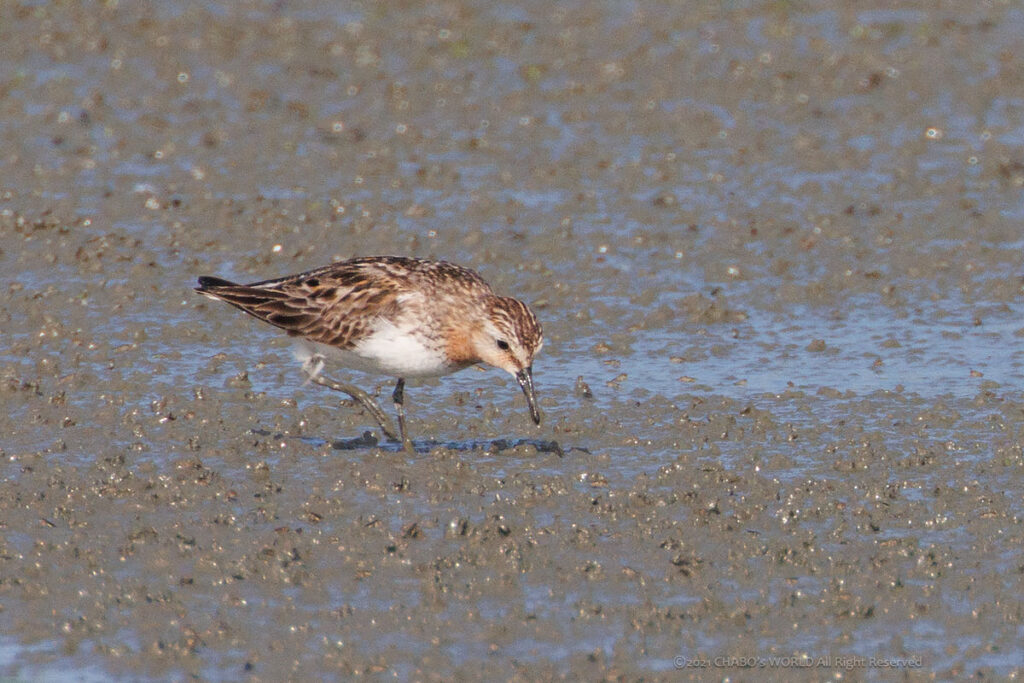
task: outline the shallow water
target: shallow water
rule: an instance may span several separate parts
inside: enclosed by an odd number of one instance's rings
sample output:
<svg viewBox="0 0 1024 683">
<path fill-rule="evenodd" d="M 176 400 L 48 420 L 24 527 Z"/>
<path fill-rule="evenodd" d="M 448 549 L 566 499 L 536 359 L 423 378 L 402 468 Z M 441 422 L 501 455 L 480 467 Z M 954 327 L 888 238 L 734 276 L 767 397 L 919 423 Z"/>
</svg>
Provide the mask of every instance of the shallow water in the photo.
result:
<svg viewBox="0 0 1024 683">
<path fill-rule="evenodd" d="M 741 679 L 758 670 L 778 678 L 1019 676 L 1024 407 L 1021 340 L 1023 132 L 1017 50 L 1024 14 L 1012 4 L 937 11 L 929 3 L 867 9 L 840 4 L 468 3 L 399 8 L 307 2 L 1 7 L 0 271 L 9 276 L 0 312 L 0 455 L 0 675 L 28 678 L 404 678 Z M 255 281 L 366 253 L 445 258 L 475 268 L 500 291 L 532 303 L 546 331 L 535 375 L 546 423 L 534 429 L 515 381 L 497 371 L 468 371 L 407 389 L 414 458 L 383 442 L 370 417 L 300 380 L 286 338 L 190 291 L 201 273 Z M 387 398 L 390 379 L 352 377 Z"/>
</svg>

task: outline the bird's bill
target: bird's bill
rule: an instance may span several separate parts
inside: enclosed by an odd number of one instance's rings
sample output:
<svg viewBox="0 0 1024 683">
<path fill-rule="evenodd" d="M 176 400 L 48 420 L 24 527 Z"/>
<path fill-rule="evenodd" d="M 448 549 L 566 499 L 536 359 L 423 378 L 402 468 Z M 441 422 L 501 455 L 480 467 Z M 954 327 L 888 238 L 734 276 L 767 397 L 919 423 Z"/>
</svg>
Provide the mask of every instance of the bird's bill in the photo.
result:
<svg viewBox="0 0 1024 683">
<path fill-rule="evenodd" d="M 528 366 L 515 373 L 515 376 L 521 386 L 529 406 L 531 417 L 538 426 L 541 422 L 541 416 L 537 401 L 532 378 L 532 366 Z"/>
</svg>

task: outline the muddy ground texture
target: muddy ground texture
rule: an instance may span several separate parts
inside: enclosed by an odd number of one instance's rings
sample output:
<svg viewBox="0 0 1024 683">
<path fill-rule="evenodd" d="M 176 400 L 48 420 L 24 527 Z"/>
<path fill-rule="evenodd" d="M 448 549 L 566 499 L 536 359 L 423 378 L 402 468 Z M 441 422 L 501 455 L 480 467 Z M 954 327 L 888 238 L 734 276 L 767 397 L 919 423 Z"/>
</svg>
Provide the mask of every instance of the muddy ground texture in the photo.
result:
<svg viewBox="0 0 1024 683">
<path fill-rule="evenodd" d="M 1019 677 L 1024 667 L 1024 401 L 1021 238 L 1024 125 L 1020 11 L 1011 6 L 853 8 L 847 3 L 784 4 L 454 3 L 418 7 L 322 3 L 4 4 L 0 9 L 0 406 L 0 677 L 346 679 L 363 674 L 410 679 L 626 680 Z M 547 343 L 534 371 L 547 421 L 535 429 L 512 379 L 476 369 L 406 389 L 416 456 L 383 441 L 368 415 L 318 387 L 303 387 L 285 338 L 189 290 L 200 273 L 259 280 L 362 254 L 407 254 L 456 260 L 536 308 Z M 386 378 L 357 378 L 387 399 Z"/>
</svg>

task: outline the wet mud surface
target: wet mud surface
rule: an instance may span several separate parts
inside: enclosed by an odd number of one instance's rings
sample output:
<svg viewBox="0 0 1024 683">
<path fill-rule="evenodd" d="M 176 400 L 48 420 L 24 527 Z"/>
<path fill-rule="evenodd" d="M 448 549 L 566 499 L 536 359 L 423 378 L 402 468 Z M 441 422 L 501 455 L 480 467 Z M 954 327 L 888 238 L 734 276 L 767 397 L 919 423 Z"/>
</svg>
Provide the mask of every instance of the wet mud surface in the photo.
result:
<svg viewBox="0 0 1024 683">
<path fill-rule="evenodd" d="M 1024 89 L 1019 41 L 1024 14 L 1015 4 L 863 6 L 844 3 L 449 3 L 424 6 L 313 3 L 5 4 L 0 8 L 0 274 L 0 675 L 22 679 L 351 679 L 792 680 L 1018 677 L 1024 667 L 1024 356 L 1022 352 Z M 413 456 L 384 441 L 368 415 L 319 387 L 306 386 L 281 334 L 190 291 L 201 273 L 254 281 L 365 254 L 406 254 L 455 260 L 532 305 L 544 324 L 546 345 L 533 370 L 546 421 L 535 429 L 513 379 L 475 369 L 406 388 Z M 351 377 L 386 400 L 389 380 Z"/>
</svg>

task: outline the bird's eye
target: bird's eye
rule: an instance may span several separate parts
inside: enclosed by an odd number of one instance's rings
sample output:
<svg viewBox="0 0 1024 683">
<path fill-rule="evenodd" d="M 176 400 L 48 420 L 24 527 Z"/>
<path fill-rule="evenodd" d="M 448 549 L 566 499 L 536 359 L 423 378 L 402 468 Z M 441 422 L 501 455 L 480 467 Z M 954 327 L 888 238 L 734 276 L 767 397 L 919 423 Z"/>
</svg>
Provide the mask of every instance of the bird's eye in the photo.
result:
<svg viewBox="0 0 1024 683">
<path fill-rule="evenodd" d="M 496 342 L 499 349 L 504 351 L 509 350 L 510 347 L 508 342 L 504 340 L 500 339 Z"/>
</svg>

